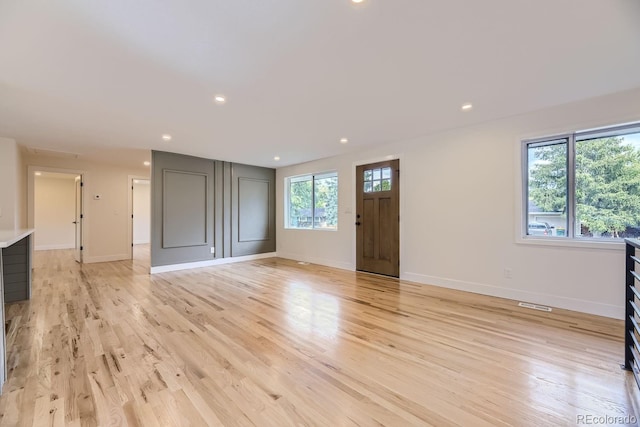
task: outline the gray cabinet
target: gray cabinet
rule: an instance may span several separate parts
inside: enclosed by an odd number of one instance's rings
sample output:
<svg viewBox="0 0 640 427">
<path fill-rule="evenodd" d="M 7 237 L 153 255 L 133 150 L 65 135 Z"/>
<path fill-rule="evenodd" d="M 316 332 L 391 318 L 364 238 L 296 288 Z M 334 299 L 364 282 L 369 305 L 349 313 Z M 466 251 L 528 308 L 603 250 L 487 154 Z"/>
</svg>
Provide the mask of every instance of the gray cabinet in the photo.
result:
<svg viewBox="0 0 640 427">
<path fill-rule="evenodd" d="M 31 298 L 31 269 L 32 237 L 33 229 L 22 229 L 18 230 L 0 230 L 0 316 L 2 324 L 2 329 L 0 339 L 0 394 L 7 375 L 6 364 L 5 310 L 5 303 L 23 300 Z"/>
</svg>

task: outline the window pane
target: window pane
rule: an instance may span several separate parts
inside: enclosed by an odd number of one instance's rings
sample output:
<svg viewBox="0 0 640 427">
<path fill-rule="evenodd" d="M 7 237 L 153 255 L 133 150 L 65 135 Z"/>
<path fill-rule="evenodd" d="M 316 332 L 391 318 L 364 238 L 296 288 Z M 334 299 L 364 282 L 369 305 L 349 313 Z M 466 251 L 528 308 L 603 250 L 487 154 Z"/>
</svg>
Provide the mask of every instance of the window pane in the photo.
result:
<svg viewBox="0 0 640 427">
<path fill-rule="evenodd" d="M 575 233 L 576 237 L 607 238 L 640 237 L 640 133 L 581 140 L 576 140 L 576 216 Z"/>
<path fill-rule="evenodd" d="M 372 170 L 365 170 L 364 173 L 364 181 L 371 181 L 372 179 Z"/>
<path fill-rule="evenodd" d="M 382 180 L 381 190 L 384 191 L 389 191 L 391 188 L 391 180 L 389 179 L 386 179 Z"/>
<path fill-rule="evenodd" d="M 380 180 L 381 178 L 381 170 L 379 169 L 374 169 L 373 172 L 373 179 L 376 180 Z"/>
<path fill-rule="evenodd" d="M 312 203 L 312 177 L 308 176 L 303 178 L 298 177 L 290 181 L 289 204 L 289 227 L 296 228 L 312 228 L 313 220 L 311 211 Z"/>
<path fill-rule="evenodd" d="M 567 207 L 568 203 L 567 180 L 567 139 L 542 143 L 528 144 L 527 149 L 528 181 L 527 234 L 535 236 L 567 236 Z"/>
<path fill-rule="evenodd" d="M 372 183 L 370 182 L 365 182 L 364 185 L 364 192 L 368 193 L 373 191 Z"/>
<path fill-rule="evenodd" d="M 387 167 L 382 169 L 382 177 L 383 179 L 387 179 L 391 178 L 391 168 L 389 167 Z"/>
<path fill-rule="evenodd" d="M 319 178 L 315 180 L 315 187 L 314 192 L 315 196 L 314 225 L 315 228 L 336 228 L 338 217 L 338 180 L 337 176 Z"/>
<path fill-rule="evenodd" d="M 381 181 L 377 180 L 375 181 L 373 181 L 373 191 L 376 192 L 381 191 Z"/>
</svg>

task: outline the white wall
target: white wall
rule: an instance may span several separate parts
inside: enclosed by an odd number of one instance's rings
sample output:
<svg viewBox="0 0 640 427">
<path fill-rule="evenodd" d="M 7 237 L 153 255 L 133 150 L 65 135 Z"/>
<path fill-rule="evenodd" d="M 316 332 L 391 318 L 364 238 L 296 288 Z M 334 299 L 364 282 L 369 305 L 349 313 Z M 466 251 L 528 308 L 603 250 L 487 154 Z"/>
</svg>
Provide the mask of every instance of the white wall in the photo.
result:
<svg viewBox="0 0 640 427">
<path fill-rule="evenodd" d="M 20 174 L 22 170 L 20 159 L 20 153 L 15 140 L 4 138 L 0 138 L 0 229 L 13 229 L 21 226 L 21 210 L 19 206 L 18 193 Z"/>
<path fill-rule="evenodd" d="M 130 186 L 129 175 L 148 176 L 150 169 L 142 167 L 134 170 L 106 164 L 87 162 L 82 159 L 26 155 L 25 162 L 31 169 L 56 170 L 63 169 L 83 172 L 84 188 L 84 196 L 83 261 L 87 263 L 130 259 L 131 255 L 129 213 L 129 190 Z M 33 224 L 34 219 L 31 199 L 29 205 L 29 224 Z M 101 196 L 98 201 L 94 197 L 97 193 Z"/>
<path fill-rule="evenodd" d="M 27 215 L 27 169 L 25 159 L 24 150 L 18 144 L 17 149 L 17 158 L 16 163 L 17 167 L 16 174 L 17 172 L 16 189 L 17 192 L 16 197 L 16 215 L 15 224 L 16 228 L 25 228 L 28 226 Z"/>
<path fill-rule="evenodd" d="M 535 245 L 519 240 L 521 200 L 520 155 L 521 139 L 640 120 L 640 89 L 459 129 L 277 170 L 277 251 L 279 256 L 350 269 L 355 267 L 355 221 L 354 164 L 377 160 L 392 155 L 401 158 L 401 278 L 408 280 L 619 318 L 624 314 L 624 248 L 623 244 L 601 247 Z M 339 174 L 339 230 L 334 232 L 284 229 L 283 212 L 284 177 L 336 169 Z M 512 279 L 504 278 L 504 268 L 512 269 Z"/>
<path fill-rule="evenodd" d="M 36 231 L 35 236 L 35 250 L 66 249 L 75 248 L 75 226 L 73 222 L 75 218 L 75 185 L 74 174 L 65 176 L 36 176 L 34 182 L 34 223 Z"/>
<path fill-rule="evenodd" d="M 133 244 L 145 244 L 150 242 L 150 230 L 151 226 L 150 207 L 150 181 L 146 180 L 135 180 L 133 186 Z"/>
</svg>

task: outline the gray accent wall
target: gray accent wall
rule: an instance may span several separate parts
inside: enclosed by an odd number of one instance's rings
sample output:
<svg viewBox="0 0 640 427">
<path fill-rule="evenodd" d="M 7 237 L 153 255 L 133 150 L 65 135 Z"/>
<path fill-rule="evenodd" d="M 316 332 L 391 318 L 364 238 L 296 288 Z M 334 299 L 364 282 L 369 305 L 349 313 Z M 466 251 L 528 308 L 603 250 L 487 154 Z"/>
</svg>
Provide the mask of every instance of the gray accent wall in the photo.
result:
<svg viewBox="0 0 640 427">
<path fill-rule="evenodd" d="M 151 266 L 157 266 L 202 261 L 213 259 L 209 248 L 214 247 L 214 199 L 213 195 L 215 166 L 214 162 L 206 159 L 163 152 L 152 151 L 151 194 Z"/>
<path fill-rule="evenodd" d="M 157 266 L 204 261 L 213 259 L 264 253 L 275 251 L 275 170 L 271 169 L 157 151 L 152 151 L 151 196 L 152 211 L 151 254 L 151 266 Z M 216 254 L 210 254 L 213 247 Z"/>
<path fill-rule="evenodd" d="M 275 251 L 275 169 L 261 168 L 238 164 L 232 164 L 231 204 L 232 230 L 231 250 L 232 256 L 238 256 Z"/>
<path fill-rule="evenodd" d="M 163 203 L 162 212 L 163 218 L 162 249 L 195 246 L 202 246 L 208 244 L 208 228 L 212 225 L 207 222 L 207 207 L 209 196 L 208 181 L 212 178 L 205 173 L 194 173 L 181 171 L 163 170 L 163 188 L 162 195 Z"/>
</svg>

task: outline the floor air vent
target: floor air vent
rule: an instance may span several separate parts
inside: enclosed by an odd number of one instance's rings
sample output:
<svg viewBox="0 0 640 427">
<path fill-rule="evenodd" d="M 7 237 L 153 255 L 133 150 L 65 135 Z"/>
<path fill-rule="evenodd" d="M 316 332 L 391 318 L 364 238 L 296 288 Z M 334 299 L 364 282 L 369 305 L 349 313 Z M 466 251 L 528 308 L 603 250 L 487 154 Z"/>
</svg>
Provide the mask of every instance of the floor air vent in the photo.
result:
<svg viewBox="0 0 640 427">
<path fill-rule="evenodd" d="M 540 305 L 529 303 L 524 302 L 520 302 L 519 301 L 518 306 L 526 308 L 528 308 L 541 311 L 550 312 L 552 311 L 552 308 L 547 306 Z"/>
</svg>

